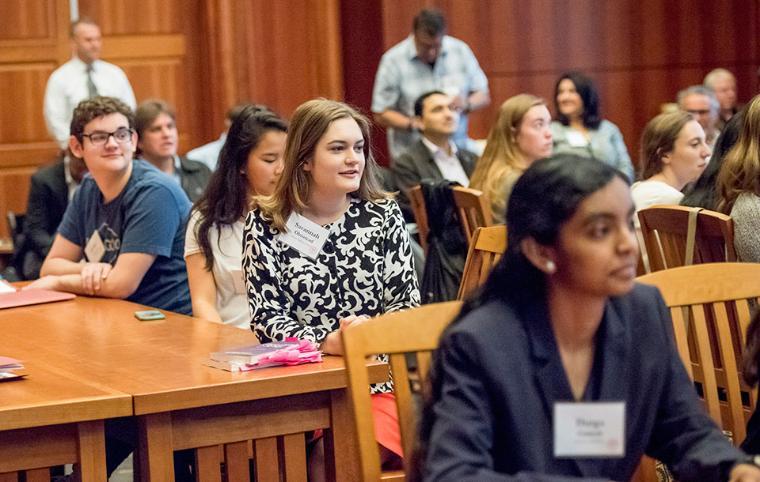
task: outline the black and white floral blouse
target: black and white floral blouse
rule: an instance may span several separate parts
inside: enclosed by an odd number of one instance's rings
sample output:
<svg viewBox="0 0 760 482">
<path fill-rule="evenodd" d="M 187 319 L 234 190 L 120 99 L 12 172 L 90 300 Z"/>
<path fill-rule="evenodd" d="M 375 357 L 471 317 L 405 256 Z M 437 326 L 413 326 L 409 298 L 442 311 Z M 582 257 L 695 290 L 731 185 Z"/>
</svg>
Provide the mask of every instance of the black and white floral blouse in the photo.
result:
<svg viewBox="0 0 760 482">
<path fill-rule="evenodd" d="M 280 341 L 287 337 L 295 337 L 321 343 L 327 335 L 339 328 L 339 320 L 350 315 L 363 315 L 374 316 L 419 305 L 420 298 L 408 235 L 400 209 L 394 200 L 373 202 L 354 199 L 341 219 L 323 227 L 329 230 L 329 236 L 315 261 L 278 240 L 279 232 L 256 210 L 250 212 L 245 220 L 243 262 L 249 306 L 252 316 L 252 328 L 261 342 Z"/>
</svg>

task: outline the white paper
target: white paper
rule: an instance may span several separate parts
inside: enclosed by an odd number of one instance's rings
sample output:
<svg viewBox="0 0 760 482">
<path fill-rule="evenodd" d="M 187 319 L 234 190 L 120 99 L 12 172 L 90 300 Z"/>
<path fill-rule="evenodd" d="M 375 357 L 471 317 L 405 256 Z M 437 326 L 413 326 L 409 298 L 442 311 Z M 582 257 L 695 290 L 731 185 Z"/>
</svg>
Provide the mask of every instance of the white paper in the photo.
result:
<svg viewBox="0 0 760 482">
<path fill-rule="evenodd" d="M 16 289 L 5 281 L 4 280 L 0 280 L 0 294 L 11 293 L 17 292 L 16 291 Z"/>
</svg>

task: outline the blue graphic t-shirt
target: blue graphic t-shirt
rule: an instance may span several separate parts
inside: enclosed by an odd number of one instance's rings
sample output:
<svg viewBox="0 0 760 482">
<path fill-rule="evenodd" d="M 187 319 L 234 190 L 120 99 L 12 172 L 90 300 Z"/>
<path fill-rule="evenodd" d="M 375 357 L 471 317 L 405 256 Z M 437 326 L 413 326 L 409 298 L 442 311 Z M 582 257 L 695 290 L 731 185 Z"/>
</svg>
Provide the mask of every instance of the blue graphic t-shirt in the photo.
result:
<svg viewBox="0 0 760 482">
<path fill-rule="evenodd" d="M 127 300 L 154 307 L 186 314 L 192 313 L 185 264 L 183 256 L 185 228 L 191 205 L 186 195 L 178 185 L 166 175 L 145 161 L 134 160 L 131 177 L 123 190 L 112 202 L 104 203 L 102 194 L 91 176 L 86 176 L 67 209 L 58 231 L 65 238 L 83 248 L 87 262 L 104 262 L 114 265 L 120 253 L 142 253 L 155 255 L 156 259 L 146 273 L 137 289 Z"/>
</svg>

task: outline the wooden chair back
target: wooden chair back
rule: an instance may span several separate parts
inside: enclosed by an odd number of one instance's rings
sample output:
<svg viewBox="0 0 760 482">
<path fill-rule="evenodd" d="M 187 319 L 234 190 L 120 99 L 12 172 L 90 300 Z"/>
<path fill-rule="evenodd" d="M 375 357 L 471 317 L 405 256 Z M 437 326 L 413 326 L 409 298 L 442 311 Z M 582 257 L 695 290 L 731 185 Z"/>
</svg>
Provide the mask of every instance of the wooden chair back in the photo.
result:
<svg viewBox="0 0 760 482">
<path fill-rule="evenodd" d="M 430 304 L 407 310 L 383 315 L 354 326 L 350 326 L 342 332 L 346 364 L 349 380 L 349 387 L 357 433 L 363 482 L 381 480 L 380 458 L 374 430 L 370 398 L 369 381 L 365 358 L 372 355 L 385 354 L 389 357 L 399 418 L 404 459 L 409 461 L 416 433 L 416 415 L 413 399 L 413 390 L 410 384 L 410 367 L 406 366 L 411 353 L 416 355 L 416 372 L 419 384 L 424 384 L 430 367 L 431 353 L 437 346 L 442 332 L 461 310 L 461 301 Z M 403 481 L 403 474 L 394 473 L 392 478 Z M 392 477 L 381 477 L 386 480 Z"/>
<path fill-rule="evenodd" d="M 643 209 L 638 212 L 643 240 L 652 272 L 692 264 L 728 261 L 736 261 L 733 239 L 733 225 L 730 216 L 704 209 L 681 206 L 660 205 Z M 697 218 L 693 233 L 693 249 L 687 249 L 689 234 L 689 219 L 690 213 Z M 688 260 L 690 250 L 692 259 Z"/>
<path fill-rule="evenodd" d="M 407 194 L 413 213 L 417 227 L 420 244 L 426 254 L 428 250 L 428 245 L 427 240 L 429 231 L 429 227 L 425 200 L 421 185 L 416 185 L 409 190 Z"/>
<path fill-rule="evenodd" d="M 702 264 L 659 271 L 637 278 L 640 282 L 657 286 L 671 312 L 676 343 L 681 358 L 690 376 L 700 385 L 703 399 L 710 416 L 726 431 L 730 432 L 734 443 L 738 444 L 744 440 L 746 432 L 746 423 L 756 404 L 756 391 L 744 386 L 739 374 L 741 355 L 745 341 L 746 329 L 750 319 L 750 306 L 760 298 L 760 264 L 723 262 Z M 742 400 L 743 393 L 747 403 Z"/>
<path fill-rule="evenodd" d="M 507 232 L 505 224 L 487 227 L 481 227 L 476 229 L 469 247 L 457 299 L 462 300 L 485 282 L 491 270 L 506 250 L 507 244 Z"/>
<path fill-rule="evenodd" d="M 452 192 L 454 201 L 463 231 L 469 245 L 471 244 L 474 233 L 477 228 L 492 226 L 494 222 L 489 199 L 484 193 L 479 190 L 457 186 L 452 188 Z"/>
</svg>

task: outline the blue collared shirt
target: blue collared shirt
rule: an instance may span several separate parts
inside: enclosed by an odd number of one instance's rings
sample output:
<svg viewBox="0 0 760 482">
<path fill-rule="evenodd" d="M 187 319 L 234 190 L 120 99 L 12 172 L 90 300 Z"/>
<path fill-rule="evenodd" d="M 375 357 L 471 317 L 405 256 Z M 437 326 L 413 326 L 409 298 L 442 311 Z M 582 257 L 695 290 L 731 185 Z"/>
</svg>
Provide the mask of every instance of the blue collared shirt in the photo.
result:
<svg viewBox="0 0 760 482">
<path fill-rule="evenodd" d="M 412 34 L 385 53 L 382 58 L 378 69 L 373 90 L 372 112 L 381 113 L 388 109 L 395 110 L 409 116 L 414 115 L 414 103 L 418 97 L 427 92 L 434 90 L 442 91 L 449 95 L 459 95 L 464 99 L 474 92 L 488 92 L 488 81 L 472 51 L 463 41 L 449 36 L 443 36 L 441 51 L 433 68 L 418 57 Z M 390 154 L 395 159 L 418 139 L 419 134 L 415 132 L 387 129 Z M 452 138 L 461 147 L 467 138 L 467 116 L 462 114 L 456 134 Z"/>
<path fill-rule="evenodd" d="M 553 155 L 562 154 L 574 154 L 583 157 L 588 157 L 599 160 L 612 166 L 624 173 L 630 180 L 634 180 L 634 169 L 620 130 L 616 125 L 609 121 L 603 119 L 597 129 L 588 129 L 588 138 L 584 138 L 583 134 L 568 126 L 565 126 L 558 121 L 552 121 L 551 126 L 553 138 Z"/>
</svg>

